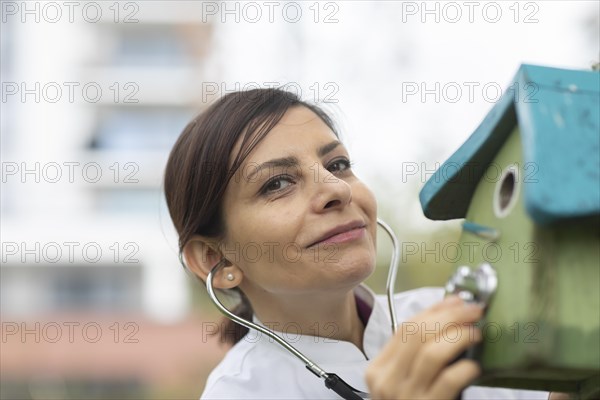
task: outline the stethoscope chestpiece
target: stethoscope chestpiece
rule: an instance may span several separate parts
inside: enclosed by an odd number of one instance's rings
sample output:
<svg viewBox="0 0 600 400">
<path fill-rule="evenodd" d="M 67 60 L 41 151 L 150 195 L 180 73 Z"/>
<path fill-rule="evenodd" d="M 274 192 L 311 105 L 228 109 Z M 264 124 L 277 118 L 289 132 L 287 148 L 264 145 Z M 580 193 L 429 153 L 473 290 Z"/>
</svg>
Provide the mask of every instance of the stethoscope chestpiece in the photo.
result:
<svg viewBox="0 0 600 400">
<path fill-rule="evenodd" d="M 467 266 L 460 266 L 447 282 L 445 289 L 447 294 L 454 294 L 458 296 L 464 301 L 472 303 L 477 303 L 484 307 L 489 306 L 491 299 L 496 291 L 498 284 L 498 278 L 495 269 L 488 263 L 483 263 L 475 269 Z"/>
</svg>

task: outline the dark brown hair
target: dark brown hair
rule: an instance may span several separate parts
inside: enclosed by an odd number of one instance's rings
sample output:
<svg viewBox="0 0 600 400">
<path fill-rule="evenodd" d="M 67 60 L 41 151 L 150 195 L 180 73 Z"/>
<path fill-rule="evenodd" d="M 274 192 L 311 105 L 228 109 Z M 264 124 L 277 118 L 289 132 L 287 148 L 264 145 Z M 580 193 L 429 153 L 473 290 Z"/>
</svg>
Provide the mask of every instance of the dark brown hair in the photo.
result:
<svg viewBox="0 0 600 400">
<path fill-rule="evenodd" d="M 187 125 L 174 145 L 167 162 L 164 180 L 165 196 L 170 215 L 179 236 L 179 260 L 185 266 L 182 256 L 184 247 L 195 234 L 221 239 L 226 233 L 223 221 L 222 208 L 223 196 L 229 182 L 249 154 L 281 119 L 289 108 L 299 106 L 304 106 L 312 111 L 338 136 L 334 123 L 324 110 L 317 106 L 301 100 L 296 94 L 275 88 L 270 88 L 230 93 L 222 97 Z M 246 328 L 226 319 L 219 330 L 220 341 L 235 344 L 248 332 Z M 252 319 L 253 310 L 248 300 L 240 290 L 236 289 L 240 297 L 240 303 L 231 311 L 243 318 Z M 235 143 L 242 137 L 241 146 L 230 168 L 229 163 Z"/>
</svg>

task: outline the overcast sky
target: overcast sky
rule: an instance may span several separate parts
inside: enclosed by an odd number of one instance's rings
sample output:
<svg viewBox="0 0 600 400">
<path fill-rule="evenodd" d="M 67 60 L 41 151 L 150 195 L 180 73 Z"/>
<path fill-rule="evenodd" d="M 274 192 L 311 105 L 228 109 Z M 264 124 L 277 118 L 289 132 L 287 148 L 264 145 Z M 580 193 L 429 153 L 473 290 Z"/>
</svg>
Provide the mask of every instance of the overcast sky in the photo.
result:
<svg viewBox="0 0 600 400">
<path fill-rule="evenodd" d="M 359 174 L 371 181 L 379 180 L 422 185 L 423 179 L 406 175 L 406 162 L 417 163 L 420 169 L 434 169 L 437 162 L 443 162 L 472 132 L 490 109 L 500 90 L 504 91 L 521 63 L 528 63 L 559 67 L 587 69 L 599 58 L 598 29 L 599 1 L 572 1 L 428 2 L 426 11 L 422 2 L 366 2 L 303 3 L 302 16 L 295 24 L 286 21 L 282 11 L 274 8 L 272 24 L 264 12 L 259 22 L 250 22 L 257 14 L 252 8 L 240 9 L 240 23 L 220 9 L 216 15 L 226 21 L 217 25 L 214 59 L 208 72 L 217 80 L 224 81 L 228 89 L 254 82 L 294 82 L 294 88 L 300 87 L 304 97 L 313 99 L 318 88 L 319 96 L 337 100 L 335 106 Z M 390 194 L 385 187 L 373 186 L 379 199 Z M 295 19 L 292 7 L 286 9 L 288 21 Z M 394 189 L 402 196 L 404 186 L 395 184 Z M 325 23 L 326 15 L 337 22 Z M 411 201 L 416 201 L 415 192 L 410 192 Z M 422 89 L 431 90 L 423 99 Z"/>
</svg>

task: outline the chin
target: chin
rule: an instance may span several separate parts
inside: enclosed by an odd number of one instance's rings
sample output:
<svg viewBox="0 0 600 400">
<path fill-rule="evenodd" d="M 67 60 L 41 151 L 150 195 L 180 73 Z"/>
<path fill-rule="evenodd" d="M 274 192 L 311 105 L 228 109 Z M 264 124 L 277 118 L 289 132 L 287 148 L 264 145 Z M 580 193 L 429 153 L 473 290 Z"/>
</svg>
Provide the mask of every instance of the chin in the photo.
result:
<svg viewBox="0 0 600 400">
<path fill-rule="evenodd" d="M 374 251 L 370 251 L 366 249 L 360 249 L 363 251 L 353 251 L 343 255 L 336 264 L 336 269 L 342 281 L 348 284 L 356 286 L 365 280 L 374 272 L 376 265 L 376 257 Z"/>
</svg>

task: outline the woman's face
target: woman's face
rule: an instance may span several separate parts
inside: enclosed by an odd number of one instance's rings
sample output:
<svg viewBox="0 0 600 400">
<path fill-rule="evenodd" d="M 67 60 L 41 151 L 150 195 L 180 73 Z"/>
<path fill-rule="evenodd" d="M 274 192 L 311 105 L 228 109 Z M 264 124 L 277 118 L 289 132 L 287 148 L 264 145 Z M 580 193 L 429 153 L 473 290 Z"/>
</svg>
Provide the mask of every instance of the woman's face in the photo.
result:
<svg viewBox="0 0 600 400">
<path fill-rule="evenodd" d="M 304 107 L 293 107 L 253 150 L 228 185 L 225 195 L 223 210 L 226 232 L 221 248 L 224 257 L 237 266 L 244 275 L 239 287 L 245 291 L 293 294 L 311 293 L 326 290 L 345 289 L 353 287 L 368 277 L 375 267 L 376 201 L 371 191 L 354 174 L 349 164 L 348 152 L 331 130 L 316 114 Z"/>
</svg>

